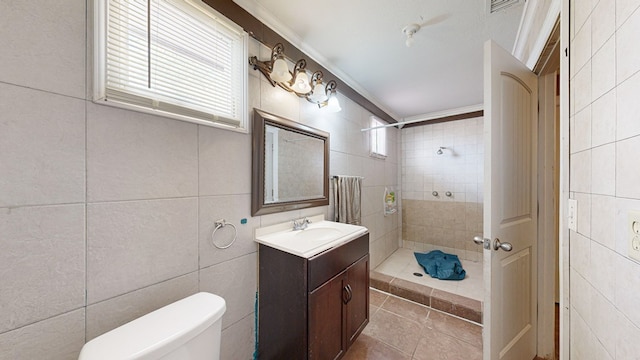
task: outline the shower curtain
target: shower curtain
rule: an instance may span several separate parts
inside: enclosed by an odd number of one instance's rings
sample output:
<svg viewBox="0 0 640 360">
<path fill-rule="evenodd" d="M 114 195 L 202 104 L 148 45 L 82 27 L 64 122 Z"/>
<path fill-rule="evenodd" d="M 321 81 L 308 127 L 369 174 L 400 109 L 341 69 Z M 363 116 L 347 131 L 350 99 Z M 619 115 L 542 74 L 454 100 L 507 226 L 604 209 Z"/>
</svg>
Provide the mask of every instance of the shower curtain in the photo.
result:
<svg viewBox="0 0 640 360">
<path fill-rule="evenodd" d="M 334 182 L 334 199 L 335 221 L 338 222 L 357 225 L 361 225 L 361 197 L 362 177 L 356 176 L 335 176 L 333 180 Z"/>
</svg>

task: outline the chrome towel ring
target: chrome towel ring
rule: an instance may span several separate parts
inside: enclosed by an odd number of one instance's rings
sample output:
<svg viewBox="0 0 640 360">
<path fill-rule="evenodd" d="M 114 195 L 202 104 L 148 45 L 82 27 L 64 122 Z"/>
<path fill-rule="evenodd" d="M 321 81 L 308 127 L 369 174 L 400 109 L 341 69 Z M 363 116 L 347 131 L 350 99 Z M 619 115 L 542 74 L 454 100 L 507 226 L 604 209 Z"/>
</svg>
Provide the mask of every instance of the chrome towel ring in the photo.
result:
<svg viewBox="0 0 640 360">
<path fill-rule="evenodd" d="M 227 223 L 225 219 L 221 219 L 214 222 L 215 226 L 211 234 L 211 241 L 212 245 L 219 249 L 226 249 L 228 248 L 236 241 L 237 237 L 237 230 L 234 224 L 228 222 Z M 214 236 L 217 230 L 226 226 L 228 225 L 233 228 L 234 232 L 233 240 L 228 244 L 223 246 L 218 245 L 214 240 Z"/>
</svg>

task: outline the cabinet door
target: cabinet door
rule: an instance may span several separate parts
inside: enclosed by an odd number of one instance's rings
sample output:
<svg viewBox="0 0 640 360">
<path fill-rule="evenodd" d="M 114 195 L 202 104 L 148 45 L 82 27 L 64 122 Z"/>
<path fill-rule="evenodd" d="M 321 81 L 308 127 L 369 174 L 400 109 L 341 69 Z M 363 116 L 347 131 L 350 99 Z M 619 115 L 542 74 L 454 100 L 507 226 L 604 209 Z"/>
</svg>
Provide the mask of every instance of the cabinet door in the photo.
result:
<svg viewBox="0 0 640 360">
<path fill-rule="evenodd" d="M 360 333 L 368 323 L 369 319 L 369 255 L 366 255 L 347 269 L 347 286 L 349 294 L 349 300 L 347 304 L 346 321 L 348 347 L 352 344 Z"/>
<path fill-rule="evenodd" d="M 346 308 L 344 304 L 347 300 L 346 272 L 342 272 L 335 277 L 313 291 L 309 295 L 309 359 L 320 360 L 331 360 L 340 358 L 346 350 L 345 322 L 343 321 Z"/>
</svg>

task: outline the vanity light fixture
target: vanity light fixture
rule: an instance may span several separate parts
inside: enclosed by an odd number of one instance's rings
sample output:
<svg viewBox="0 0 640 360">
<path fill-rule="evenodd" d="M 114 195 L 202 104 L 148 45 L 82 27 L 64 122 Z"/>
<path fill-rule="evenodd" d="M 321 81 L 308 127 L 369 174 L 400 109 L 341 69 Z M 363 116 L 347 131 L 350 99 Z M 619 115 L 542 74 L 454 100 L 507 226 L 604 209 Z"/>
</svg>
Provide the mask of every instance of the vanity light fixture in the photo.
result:
<svg viewBox="0 0 640 360">
<path fill-rule="evenodd" d="M 323 73 L 320 71 L 315 71 L 309 79 L 306 69 L 306 59 L 299 59 L 294 66 L 293 72 L 289 71 L 284 55 L 284 48 L 282 44 L 278 43 L 272 49 L 270 60 L 264 61 L 259 61 L 256 56 L 249 57 L 249 64 L 253 66 L 254 70 L 260 71 L 274 87 L 277 85 L 289 92 L 293 93 L 300 97 L 304 98 L 308 101 L 315 104 L 320 108 L 325 108 L 330 112 L 336 112 L 341 111 L 336 92 L 337 84 L 334 80 L 328 81 L 325 86 L 323 82 Z"/>
</svg>

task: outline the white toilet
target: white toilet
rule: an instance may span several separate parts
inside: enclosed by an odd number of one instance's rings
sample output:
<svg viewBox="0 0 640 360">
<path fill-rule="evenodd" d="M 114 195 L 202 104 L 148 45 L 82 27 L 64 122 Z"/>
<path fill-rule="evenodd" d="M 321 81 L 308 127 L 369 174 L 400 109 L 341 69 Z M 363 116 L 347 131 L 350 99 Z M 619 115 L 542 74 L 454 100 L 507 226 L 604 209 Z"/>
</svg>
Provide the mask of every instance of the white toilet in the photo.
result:
<svg viewBox="0 0 640 360">
<path fill-rule="evenodd" d="M 157 360 L 219 360 L 222 316 L 226 309 L 225 301 L 222 297 L 209 293 L 201 292 L 166 306 L 123 325 L 92 340 L 85 344 L 79 356 L 79 360 L 99 360 L 103 359 L 116 360 L 134 359 Z"/>
</svg>

